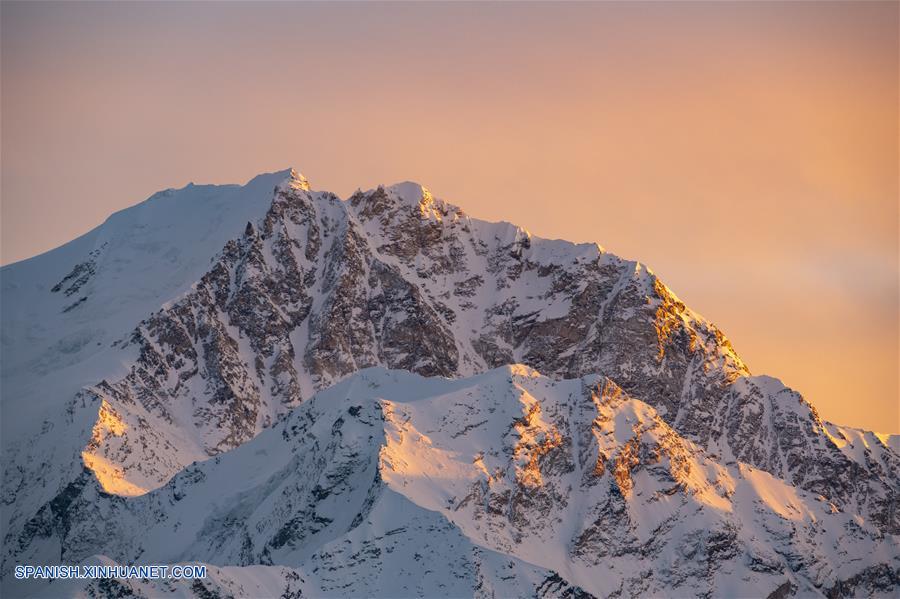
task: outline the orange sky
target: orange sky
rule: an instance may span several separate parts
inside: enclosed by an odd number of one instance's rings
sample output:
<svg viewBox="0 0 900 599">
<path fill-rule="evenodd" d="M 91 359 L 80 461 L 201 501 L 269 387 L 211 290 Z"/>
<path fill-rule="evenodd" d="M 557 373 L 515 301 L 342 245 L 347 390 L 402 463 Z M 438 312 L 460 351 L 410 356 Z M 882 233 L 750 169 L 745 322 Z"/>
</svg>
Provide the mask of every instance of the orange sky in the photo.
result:
<svg viewBox="0 0 900 599">
<path fill-rule="evenodd" d="M 898 38 L 899 4 L 894 2 L 810 3 L 453 4 L 69 3 L 2 3 L 2 263 L 15 261 L 54 247 L 92 228 L 111 212 L 142 200 L 156 190 L 197 182 L 242 182 L 260 172 L 296 166 L 318 187 L 346 196 L 356 188 L 413 178 L 480 219 L 514 221 L 540 236 L 599 242 L 612 252 L 648 263 L 689 305 L 721 326 L 754 372 L 772 374 L 805 394 L 829 420 L 889 432 L 900 432 L 898 400 Z"/>
</svg>

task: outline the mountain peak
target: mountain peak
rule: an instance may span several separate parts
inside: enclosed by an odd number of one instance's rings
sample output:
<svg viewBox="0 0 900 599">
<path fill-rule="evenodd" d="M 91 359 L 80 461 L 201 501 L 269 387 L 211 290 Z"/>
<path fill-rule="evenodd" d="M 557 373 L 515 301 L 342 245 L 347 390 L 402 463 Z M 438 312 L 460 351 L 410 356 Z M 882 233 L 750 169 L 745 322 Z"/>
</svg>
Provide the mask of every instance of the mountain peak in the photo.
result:
<svg viewBox="0 0 900 599">
<path fill-rule="evenodd" d="M 307 178 L 301 173 L 296 170 L 292 167 L 287 172 L 287 177 L 284 183 L 291 189 L 297 189 L 306 191 L 310 191 L 310 186 Z"/>
<path fill-rule="evenodd" d="M 432 194 L 429 189 L 415 182 L 409 181 L 405 181 L 393 185 L 387 188 L 388 193 L 395 196 L 405 204 L 413 207 L 424 217 L 433 217 L 437 220 L 441 220 L 442 216 L 447 213 L 446 207 L 444 202 L 436 199 Z"/>
<path fill-rule="evenodd" d="M 428 204 L 432 203 L 434 199 L 430 191 L 425 187 L 417 182 L 409 181 L 403 181 L 384 188 L 387 193 L 406 203 L 413 205 Z"/>
<path fill-rule="evenodd" d="M 457 207 L 435 197 L 427 187 L 412 181 L 404 181 L 387 186 L 382 185 L 364 192 L 359 190 L 351 196 L 348 201 L 357 209 L 359 214 L 365 219 L 388 214 L 407 214 L 411 211 L 426 220 L 441 221 L 449 214 L 464 215 L 463 211 Z"/>
</svg>

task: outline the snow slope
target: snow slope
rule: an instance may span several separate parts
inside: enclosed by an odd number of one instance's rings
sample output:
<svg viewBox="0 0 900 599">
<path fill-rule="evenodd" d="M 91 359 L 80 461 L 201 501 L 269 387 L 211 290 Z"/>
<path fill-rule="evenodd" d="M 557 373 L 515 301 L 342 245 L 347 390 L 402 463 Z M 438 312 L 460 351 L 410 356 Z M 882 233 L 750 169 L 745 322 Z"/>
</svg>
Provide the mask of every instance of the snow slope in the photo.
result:
<svg viewBox="0 0 900 599">
<path fill-rule="evenodd" d="M 158 192 L 140 204 L 113 214 L 102 225 L 59 248 L 0 269 L 2 304 L 0 311 L 0 350 L 2 357 L 3 402 L 5 409 L 28 412 L 14 422 L 5 421 L 2 432 L 5 440 L 17 435 L 33 413 L 51 406 L 58 409 L 63 397 L 72 397 L 81 387 L 123 371 L 118 353 L 109 351 L 110 345 L 128 335 L 137 322 L 169 300 L 182 294 L 208 270 L 211 262 L 228 240 L 240 234 L 246 223 L 262 217 L 271 205 L 273 187 L 290 175 L 290 170 L 257 176 L 245 185 L 194 185 Z"/>
</svg>

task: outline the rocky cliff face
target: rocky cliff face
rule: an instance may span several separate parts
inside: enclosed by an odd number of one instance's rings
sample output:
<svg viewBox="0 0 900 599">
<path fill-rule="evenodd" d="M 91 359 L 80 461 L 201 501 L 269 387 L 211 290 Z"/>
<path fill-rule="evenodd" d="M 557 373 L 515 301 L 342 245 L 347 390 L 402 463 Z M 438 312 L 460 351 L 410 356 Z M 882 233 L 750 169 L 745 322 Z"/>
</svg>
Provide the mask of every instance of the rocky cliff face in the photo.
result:
<svg viewBox="0 0 900 599">
<path fill-rule="evenodd" d="M 832 509 L 859 517 L 879 535 L 899 535 L 900 456 L 881 437 L 824 423 L 810 404 L 772 378 L 752 376 L 723 333 L 686 307 L 646 266 L 610 255 L 596 245 L 537 239 L 512 224 L 479 222 L 411 182 L 355 194 L 345 202 L 330 193 L 311 191 L 306 180 L 292 171 L 275 188 L 269 204 L 214 256 L 198 280 L 114 341 L 108 353 L 117 364 L 116 375 L 87 379 L 74 399 L 61 398 L 34 436 L 5 445 L 4 520 L 7 524 L 3 573 L 39 538 L 59 538 L 61 554 L 92 534 L 79 532 L 75 497 L 139 496 L 163 486 L 191 465 L 244 445 L 310 398 L 361 369 L 378 366 L 428 376 L 465 377 L 507 364 L 522 363 L 557 381 L 599 374 L 618 390 L 651 406 L 658 430 L 601 450 L 590 469 L 579 454 L 594 434 L 590 426 L 563 437 L 544 432 L 531 441 L 508 447 L 520 466 L 497 474 L 510 486 L 467 490 L 468 504 L 488 506 L 469 515 L 493 532 L 479 544 L 504 554 L 512 546 L 498 540 L 493 509 L 527 525 L 512 505 L 552 511 L 567 506 L 562 490 L 547 486 L 543 463 L 555 475 L 578 473 L 580 486 L 610 476 L 617 489 L 594 514 L 595 530 L 567 538 L 574 560 L 596 560 L 612 529 L 620 546 L 642 555 L 622 505 L 634 484 L 630 472 L 655 455 L 668 465 L 649 468 L 677 488 L 686 482 L 683 461 L 698 450 L 728 472 L 753 467 L 817 497 Z M 86 298 L 61 306 L 67 320 L 90 314 L 90 280 L 103 275 L 102 248 L 71 264 L 45 293 Z M 220 561 L 187 550 L 183 557 L 224 565 L 268 562 L 258 553 L 244 560 L 232 552 Z M 511 429 L 528 438 L 533 416 L 524 415 Z M 297 511 L 294 531 L 316 521 Z M 107 555 L 116 559 L 137 559 L 120 547 Z M 546 523 L 539 519 L 518 533 L 524 535 Z M 821 591 L 825 580 L 812 575 L 810 584 Z M 579 585 L 607 594 L 616 590 Z"/>
</svg>

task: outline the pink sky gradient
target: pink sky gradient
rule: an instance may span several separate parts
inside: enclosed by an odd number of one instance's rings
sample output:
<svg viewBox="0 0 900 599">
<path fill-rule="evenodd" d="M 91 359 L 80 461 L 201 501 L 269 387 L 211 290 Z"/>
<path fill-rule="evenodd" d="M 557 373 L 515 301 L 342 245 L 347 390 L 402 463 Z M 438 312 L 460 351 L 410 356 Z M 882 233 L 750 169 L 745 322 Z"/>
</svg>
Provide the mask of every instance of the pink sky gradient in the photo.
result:
<svg viewBox="0 0 900 599">
<path fill-rule="evenodd" d="M 258 173 L 293 166 L 307 174 L 313 187 L 347 195 L 357 189 L 411 178 L 477 218 L 514 221 L 540 236 L 599 242 L 610 251 L 646 262 L 687 304 L 723 328 L 754 373 L 775 375 L 807 396 L 827 419 L 886 432 L 900 433 L 898 398 L 898 105 L 900 4 L 894 2 L 754 3 L 291 4 L 287 3 L 2 3 L 2 262 L 6 264 L 48 250 L 94 227 L 112 212 L 144 199 L 156 190 L 197 182 L 243 182 Z"/>
</svg>

